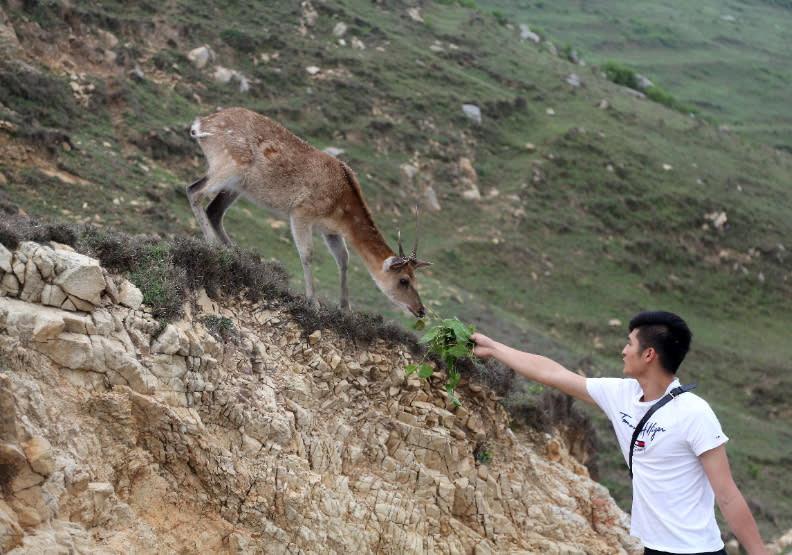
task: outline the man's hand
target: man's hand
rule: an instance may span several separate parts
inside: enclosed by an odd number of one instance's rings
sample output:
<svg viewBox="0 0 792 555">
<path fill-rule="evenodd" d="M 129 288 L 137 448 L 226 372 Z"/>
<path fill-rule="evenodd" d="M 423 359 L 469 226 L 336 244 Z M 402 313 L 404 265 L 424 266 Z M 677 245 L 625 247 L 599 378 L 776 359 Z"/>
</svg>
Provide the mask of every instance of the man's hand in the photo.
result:
<svg viewBox="0 0 792 555">
<path fill-rule="evenodd" d="M 493 340 L 485 335 L 480 333 L 475 333 L 471 335 L 471 339 L 475 342 L 474 353 L 476 357 L 485 358 L 493 356 L 497 343 Z"/>
</svg>

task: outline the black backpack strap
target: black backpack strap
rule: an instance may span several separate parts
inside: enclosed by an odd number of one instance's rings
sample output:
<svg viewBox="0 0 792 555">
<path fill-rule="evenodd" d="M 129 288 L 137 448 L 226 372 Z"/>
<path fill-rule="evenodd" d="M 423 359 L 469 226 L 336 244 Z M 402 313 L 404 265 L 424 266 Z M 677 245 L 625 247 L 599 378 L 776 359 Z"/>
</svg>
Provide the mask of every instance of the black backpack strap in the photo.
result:
<svg viewBox="0 0 792 555">
<path fill-rule="evenodd" d="M 656 411 L 679 395 L 687 391 L 694 389 L 699 384 L 695 383 L 692 383 L 687 385 L 676 387 L 650 407 L 646 413 L 635 428 L 630 444 L 629 455 L 629 461 L 628 465 L 631 478 L 633 475 L 632 468 L 633 452 L 636 441 L 645 424 L 654 413 Z"/>
</svg>

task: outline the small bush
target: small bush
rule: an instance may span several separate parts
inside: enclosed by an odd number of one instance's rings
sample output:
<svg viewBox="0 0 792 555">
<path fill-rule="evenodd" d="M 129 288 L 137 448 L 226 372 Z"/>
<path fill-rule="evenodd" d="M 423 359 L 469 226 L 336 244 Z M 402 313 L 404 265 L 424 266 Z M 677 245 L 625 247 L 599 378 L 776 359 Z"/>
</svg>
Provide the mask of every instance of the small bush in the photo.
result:
<svg viewBox="0 0 792 555">
<path fill-rule="evenodd" d="M 114 273 L 127 273 L 137 269 L 139 265 L 141 256 L 139 243 L 126 235 L 92 226 L 88 226 L 82 229 L 79 239 L 79 247 L 92 256 L 98 259 L 107 270 Z"/>
<path fill-rule="evenodd" d="M 413 334 L 393 322 L 385 322 L 381 314 L 364 313 L 344 311 L 337 307 L 331 307 L 321 306 L 317 308 L 303 296 L 291 296 L 287 301 L 284 307 L 300 325 L 307 334 L 319 329 L 331 329 L 360 345 L 368 345 L 379 339 L 400 343 L 408 346 L 413 354 L 418 354 L 421 350 Z"/>
<path fill-rule="evenodd" d="M 603 71 L 609 80 L 617 84 L 634 89 L 638 89 L 638 83 L 635 71 L 624 66 L 616 62 L 608 62 L 601 67 Z M 658 86 L 652 86 L 643 91 L 649 99 L 657 103 L 662 104 L 681 113 L 695 115 L 698 111 L 697 109 L 681 102 L 677 100 L 671 95 Z"/>
<path fill-rule="evenodd" d="M 15 121 L 25 127 L 47 127 L 67 129 L 71 127 L 70 122 L 75 116 L 77 110 L 72 93 L 65 79 L 50 76 L 45 73 L 19 70 L 20 71 L 0 71 L 0 103 L 13 110 L 21 116 L 21 121 Z"/>
<path fill-rule="evenodd" d="M 53 241 L 74 247 L 77 241 L 78 228 L 67 224 L 51 222 L 14 214 L 0 221 L 0 242 L 10 250 L 15 250 L 21 242 L 30 241 L 45 243 Z"/>
<path fill-rule="evenodd" d="M 242 292 L 249 300 L 256 301 L 263 297 L 281 297 L 288 291 L 288 274 L 283 266 L 278 262 L 263 262 L 259 255 L 236 248 L 224 248 L 210 245 L 201 240 L 186 236 L 178 236 L 173 239 L 173 263 L 185 271 L 188 288 L 196 290 L 203 287 L 210 296 L 215 296 L 221 291 L 233 294 Z"/>
<path fill-rule="evenodd" d="M 471 382 L 484 385 L 498 396 L 505 396 L 512 388 L 515 375 L 515 371 L 492 358 L 474 360 L 468 359 L 462 359 L 457 362 L 456 366 L 459 372 Z"/>
<path fill-rule="evenodd" d="M 480 464 L 490 464 L 492 461 L 492 457 L 494 452 L 492 447 L 491 447 L 485 442 L 479 442 L 476 446 L 474 450 L 474 457 L 476 461 Z"/>
<path fill-rule="evenodd" d="M 622 65 L 617 62 L 607 62 L 601 66 L 601 68 L 609 80 L 617 84 L 631 88 L 636 89 L 638 88 L 638 83 L 635 71 Z"/>
<path fill-rule="evenodd" d="M 232 48 L 240 52 L 247 53 L 252 53 L 258 50 L 258 46 L 257 41 L 253 39 L 250 35 L 240 30 L 235 26 L 220 32 L 220 38 Z"/>
<path fill-rule="evenodd" d="M 186 285 L 187 281 L 184 269 L 176 266 L 172 263 L 170 250 L 166 244 L 153 242 L 142 248 L 143 256 L 140 265 L 129 274 L 129 280 L 138 287 L 143 295 L 143 303 L 150 307 L 154 317 L 166 321 L 179 318 L 183 313 L 182 305 L 186 299 Z"/>
<path fill-rule="evenodd" d="M 508 20 L 501 10 L 496 9 L 491 12 L 493 16 L 499 25 L 504 26 L 508 24 Z"/>
<path fill-rule="evenodd" d="M 578 63 L 580 57 L 580 53 L 579 49 L 576 49 L 573 45 L 569 43 L 565 43 L 559 50 L 559 54 L 565 59 L 570 62 L 574 63 Z"/>
<path fill-rule="evenodd" d="M 648 88 L 644 91 L 648 98 L 655 102 L 665 105 L 670 108 L 685 114 L 691 114 L 695 115 L 699 110 L 697 108 L 687 105 L 677 100 L 672 96 L 661 88 L 656 86 L 653 86 Z"/>
</svg>

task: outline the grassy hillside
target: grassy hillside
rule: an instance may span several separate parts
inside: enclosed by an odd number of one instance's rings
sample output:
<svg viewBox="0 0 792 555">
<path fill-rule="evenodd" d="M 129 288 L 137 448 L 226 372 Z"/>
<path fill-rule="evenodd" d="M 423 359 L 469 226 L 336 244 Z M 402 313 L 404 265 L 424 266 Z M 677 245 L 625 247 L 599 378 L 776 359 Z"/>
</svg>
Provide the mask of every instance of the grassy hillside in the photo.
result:
<svg viewBox="0 0 792 555">
<path fill-rule="evenodd" d="M 523 348 L 543 352 L 588 375 L 619 375 L 628 317 L 640 309 L 664 308 L 682 313 L 694 331 L 694 347 L 681 372 L 682 381 L 700 381 L 698 392 L 714 406 L 729 437 L 733 471 L 768 539 L 792 525 L 792 490 L 786 477 L 792 457 L 789 316 L 792 306 L 791 156 L 627 93 L 624 89 L 526 40 L 492 12 L 437 2 L 382 4 L 351 0 L 305 6 L 271 2 L 80 2 L 44 1 L 4 5 L 29 65 L 0 64 L 0 210 L 112 227 L 131 233 L 199 235 L 183 189 L 205 171 L 205 163 L 186 131 L 194 117 L 237 104 L 265 113 L 320 148 L 336 146 L 357 174 L 377 222 L 394 247 L 397 228 L 410 245 L 414 205 L 422 205 L 420 257 L 436 263 L 419 275 L 421 294 L 435 318 L 456 316 L 493 336 Z M 287 226 L 247 202 L 230 209 L 225 227 L 239 245 L 284 262 L 299 292 L 302 274 Z M 411 325 L 409 318 L 392 311 L 354 253 L 349 279 L 353 306 Z M 604 447 L 597 462 L 600 478 L 627 509 L 629 485 L 607 424 L 593 411 Z M 317 237 L 316 272 L 319 293 L 331 303 L 338 298 L 337 270 Z M 482 198 L 470 200 L 460 158 L 470 159 Z M 219 84 L 213 77 L 218 65 L 236 70 L 251 87 L 242 93 L 239 80 Z M 215 59 L 200 70 L 187 57 L 192 49 L 207 44 Z M 535 395 L 522 384 L 505 402 L 517 404 Z M 476 104 L 483 114 L 480 125 L 464 115 L 462 104 Z M 407 162 L 419 169 L 411 181 L 399 169 Z M 581 76 L 580 88 L 565 82 L 571 71 Z M 339 23 L 347 25 L 342 37 L 333 33 Z M 432 192 L 440 210 L 432 210 Z"/>
<path fill-rule="evenodd" d="M 485 0 L 477 3 L 484 9 L 498 10 L 510 21 L 527 24 L 561 46 L 572 46 L 590 63 L 599 64 L 616 60 L 638 71 L 681 101 L 696 107 L 701 114 L 714 119 L 753 141 L 792 151 L 792 116 L 788 111 L 789 77 L 792 72 L 792 30 L 788 24 L 791 4 L 783 0 L 742 0 L 727 2 L 721 0 L 648 2 L 634 2 L 565 0 L 550 2 L 522 0 L 504 3 Z"/>
</svg>

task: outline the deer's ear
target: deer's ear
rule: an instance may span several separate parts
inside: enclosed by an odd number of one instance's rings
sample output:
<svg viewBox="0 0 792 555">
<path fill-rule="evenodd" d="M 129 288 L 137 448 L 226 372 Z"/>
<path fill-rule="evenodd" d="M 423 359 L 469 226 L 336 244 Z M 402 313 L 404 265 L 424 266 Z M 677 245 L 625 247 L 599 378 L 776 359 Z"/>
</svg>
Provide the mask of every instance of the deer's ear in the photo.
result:
<svg viewBox="0 0 792 555">
<path fill-rule="evenodd" d="M 431 266 L 433 264 L 430 262 L 422 261 L 417 259 L 411 261 L 415 270 L 425 267 Z"/>
<path fill-rule="evenodd" d="M 393 256 L 386 259 L 383 264 L 383 270 L 388 271 L 396 271 L 401 269 L 408 264 L 408 260 L 402 257 L 397 256 Z"/>
</svg>

